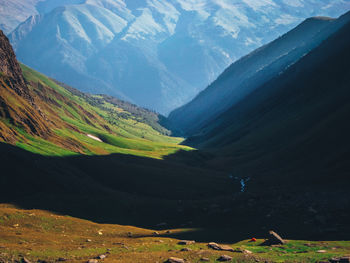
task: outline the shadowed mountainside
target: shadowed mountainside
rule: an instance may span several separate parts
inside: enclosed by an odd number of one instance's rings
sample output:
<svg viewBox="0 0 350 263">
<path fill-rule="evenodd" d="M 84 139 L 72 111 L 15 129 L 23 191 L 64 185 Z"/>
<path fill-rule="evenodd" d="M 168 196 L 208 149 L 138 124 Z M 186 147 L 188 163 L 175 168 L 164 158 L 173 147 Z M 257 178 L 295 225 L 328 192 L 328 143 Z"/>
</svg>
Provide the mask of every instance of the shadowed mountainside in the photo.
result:
<svg viewBox="0 0 350 263">
<path fill-rule="evenodd" d="M 309 18 L 292 30 L 274 41 L 256 50 L 234 63 L 228 68 L 206 89 L 196 96 L 197 97 L 187 104 L 173 111 L 169 116 L 169 120 L 176 129 L 187 136 L 191 136 L 201 132 L 205 126 L 209 126 L 211 122 L 215 122 L 215 119 L 227 110 L 244 99 L 249 94 L 271 79 L 280 75 L 309 52 L 316 47 L 350 20 L 350 12 L 335 20 L 322 17 Z"/>
</svg>

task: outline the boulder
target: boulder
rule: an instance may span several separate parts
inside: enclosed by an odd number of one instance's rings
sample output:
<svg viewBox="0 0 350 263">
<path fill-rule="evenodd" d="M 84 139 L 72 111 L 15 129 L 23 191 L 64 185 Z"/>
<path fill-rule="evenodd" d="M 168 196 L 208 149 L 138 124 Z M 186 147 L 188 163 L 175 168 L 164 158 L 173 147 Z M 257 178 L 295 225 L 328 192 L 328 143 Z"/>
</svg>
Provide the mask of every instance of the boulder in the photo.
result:
<svg viewBox="0 0 350 263">
<path fill-rule="evenodd" d="M 98 260 L 96 259 L 90 259 L 86 262 L 89 263 L 98 263 Z"/>
<path fill-rule="evenodd" d="M 193 241 L 187 240 L 182 240 L 178 242 L 178 245 L 190 245 L 195 243 L 195 241 L 191 240 Z"/>
<path fill-rule="evenodd" d="M 225 262 L 233 260 L 231 259 L 233 258 L 227 255 L 223 255 L 221 256 L 217 259 L 217 260 L 221 262 Z"/>
<path fill-rule="evenodd" d="M 199 260 L 205 262 L 211 261 L 209 260 L 211 259 L 207 258 L 204 257 Z"/>
<path fill-rule="evenodd" d="M 184 259 L 174 257 L 170 257 L 165 263 L 185 263 Z"/>
<path fill-rule="evenodd" d="M 264 246 L 281 245 L 285 244 L 285 242 L 278 234 L 273 231 L 269 231 L 269 233 L 267 239 L 268 240 L 266 240 L 260 245 Z"/>
<path fill-rule="evenodd" d="M 106 255 L 102 254 L 98 256 L 97 255 L 96 259 L 105 259 L 106 257 Z"/>
<path fill-rule="evenodd" d="M 192 251 L 192 249 L 188 248 L 182 248 L 181 251 L 184 252 Z"/>
<path fill-rule="evenodd" d="M 225 251 L 229 251 L 234 252 L 234 249 L 231 247 L 227 245 L 220 245 L 214 242 L 210 242 L 208 245 L 209 248 L 216 250 Z"/>
</svg>

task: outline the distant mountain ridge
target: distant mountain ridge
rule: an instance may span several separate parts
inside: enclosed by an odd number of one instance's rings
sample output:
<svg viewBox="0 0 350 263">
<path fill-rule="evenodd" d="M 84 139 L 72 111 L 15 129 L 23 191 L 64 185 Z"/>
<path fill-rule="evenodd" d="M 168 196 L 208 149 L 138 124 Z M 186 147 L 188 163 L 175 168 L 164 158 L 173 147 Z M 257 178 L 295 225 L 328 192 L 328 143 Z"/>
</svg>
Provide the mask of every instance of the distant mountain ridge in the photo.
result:
<svg viewBox="0 0 350 263">
<path fill-rule="evenodd" d="M 223 72 L 208 88 L 203 91 L 187 104 L 175 110 L 169 115 L 169 119 L 177 129 L 186 135 L 194 135 L 217 118 L 221 114 L 241 101 L 248 95 L 266 82 L 282 73 L 329 37 L 350 20 L 349 13 L 335 20 L 323 17 L 316 17 L 307 19 L 295 28 L 276 40 L 256 50 L 234 63 Z"/>
<path fill-rule="evenodd" d="M 230 63 L 265 43 L 277 37 L 307 17 L 314 15 L 323 15 L 338 16 L 342 10 L 350 8 L 350 4 L 339 0 L 333 1 L 325 0 L 317 3 L 306 0 L 300 0 L 297 4 L 290 1 L 259 1 L 245 0 L 238 4 L 228 1 L 210 0 L 193 1 L 173 0 L 161 1 L 155 0 L 143 1 L 120 0 L 116 1 L 108 0 L 64 1 L 47 0 L 37 3 L 37 11 L 40 15 L 29 18 L 10 34 L 10 38 L 19 59 L 28 65 L 54 78 L 87 92 L 110 94 L 165 114 L 187 102 L 217 77 Z"/>
</svg>

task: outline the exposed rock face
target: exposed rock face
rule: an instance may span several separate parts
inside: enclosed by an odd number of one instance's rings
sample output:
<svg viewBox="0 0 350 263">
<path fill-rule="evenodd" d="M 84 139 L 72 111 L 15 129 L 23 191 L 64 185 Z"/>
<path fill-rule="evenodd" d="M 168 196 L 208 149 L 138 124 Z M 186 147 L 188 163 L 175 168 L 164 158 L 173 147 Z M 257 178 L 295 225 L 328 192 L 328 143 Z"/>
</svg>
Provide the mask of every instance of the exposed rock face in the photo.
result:
<svg viewBox="0 0 350 263">
<path fill-rule="evenodd" d="M 235 250 L 231 247 L 227 245 L 220 245 L 216 243 L 212 242 L 211 241 L 208 245 L 209 248 L 216 250 L 225 251 L 229 251 L 234 252 Z"/>
<path fill-rule="evenodd" d="M 269 231 L 268 237 L 266 241 L 263 243 L 261 244 L 265 246 L 277 245 L 281 245 L 285 244 L 285 242 L 278 234 L 273 231 Z"/>
<path fill-rule="evenodd" d="M 36 104 L 24 79 L 23 74 L 12 47 L 8 39 L 0 29 L 0 118 L 5 119 L 14 125 L 25 129 L 28 133 L 46 138 L 51 134 L 44 114 Z M 4 141 L 12 143 L 16 141 L 16 136 L 17 132 L 6 125 L 0 122 L 0 141 Z"/>
<path fill-rule="evenodd" d="M 8 76 L 8 81 L 14 91 L 19 95 L 27 99 L 31 99 L 29 92 L 24 80 L 21 68 L 17 60 L 14 52 L 10 44 L 8 39 L 0 29 L 0 70 L 7 78 Z"/>
<path fill-rule="evenodd" d="M 191 240 L 182 240 L 177 243 L 180 245 L 190 245 L 195 243 L 195 241 Z"/>
<path fill-rule="evenodd" d="M 232 259 L 233 258 L 227 255 L 222 255 L 222 257 L 221 255 L 219 259 L 218 257 L 218 261 L 223 262 L 231 261 Z"/>
<path fill-rule="evenodd" d="M 185 263 L 185 261 L 183 259 L 174 257 L 170 257 L 166 262 L 167 263 Z"/>
</svg>

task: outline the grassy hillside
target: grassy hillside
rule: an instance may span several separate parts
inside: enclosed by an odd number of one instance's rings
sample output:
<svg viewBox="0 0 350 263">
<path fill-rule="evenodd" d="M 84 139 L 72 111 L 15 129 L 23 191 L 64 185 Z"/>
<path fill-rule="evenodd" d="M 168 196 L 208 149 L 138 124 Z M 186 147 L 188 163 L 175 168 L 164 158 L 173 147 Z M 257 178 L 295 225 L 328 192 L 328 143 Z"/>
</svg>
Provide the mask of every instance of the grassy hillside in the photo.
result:
<svg viewBox="0 0 350 263">
<path fill-rule="evenodd" d="M 334 257 L 348 256 L 350 249 L 350 241 L 332 241 L 317 242 L 289 240 L 286 245 L 273 247 L 259 246 L 264 241 L 260 239 L 255 242 L 243 241 L 233 244 L 228 244 L 235 252 L 228 252 L 218 251 L 208 248 L 207 243 L 197 243 L 189 245 L 178 245 L 178 238 L 185 233 L 191 234 L 195 229 L 174 229 L 157 231 L 138 228 L 130 226 L 99 224 L 88 221 L 39 210 L 23 210 L 7 205 L 0 205 L 0 261 L 15 260 L 20 260 L 24 257 L 32 262 L 42 261 L 51 262 L 66 260 L 70 262 L 83 262 L 101 255 L 107 256 L 102 262 L 138 263 L 143 262 L 164 262 L 170 257 L 184 258 L 188 262 L 201 262 L 206 257 L 208 262 L 219 262 L 218 258 L 224 254 L 233 257 L 232 262 L 311 262 L 328 260 Z M 190 251 L 181 251 L 187 247 Z"/>
<path fill-rule="evenodd" d="M 40 154 L 62 156 L 78 154 L 101 154 L 120 153 L 159 158 L 175 152 L 180 149 L 187 150 L 191 148 L 178 145 L 183 139 L 166 136 L 168 132 L 157 123 L 157 114 L 133 106 L 133 111 L 127 111 L 128 104 L 109 97 L 85 94 L 61 85 L 41 74 L 21 64 L 23 73 L 36 107 L 45 121 L 42 125 L 49 130 L 44 136 L 35 136 L 39 134 L 31 133 L 16 123 L 11 123 L 5 118 L 1 118 L 1 127 L 8 127 L 0 133 L 14 133 L 11 142 L 24 149 Z M 17 98 L 12 98 L 7 93 L 6 97 L 10 106 L 26 104 Z M 8 89 L 2 89 L 3 94 Z M 99 140 L 92 138 L 96 136 Z"/>
</svg>

